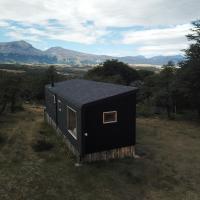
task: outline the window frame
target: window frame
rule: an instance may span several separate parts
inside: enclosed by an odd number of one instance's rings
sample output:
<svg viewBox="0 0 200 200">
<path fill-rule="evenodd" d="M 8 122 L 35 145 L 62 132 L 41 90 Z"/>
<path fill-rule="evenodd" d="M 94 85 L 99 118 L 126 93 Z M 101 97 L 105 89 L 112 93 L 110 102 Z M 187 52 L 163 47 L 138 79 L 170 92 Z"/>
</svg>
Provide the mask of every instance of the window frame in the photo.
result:
<svg viewBox="0 0 200 200">
<path fill-rule="evenodd" d="M 53 103 L 56 104 L 56 96 L 57 95 L 53 94 Z"/>
<path fill-rule="evenodd" d="M 62 110 L 62 103 L 60 99 L 58 99 L 58 111 L 61 112 Z"/>
<path fill-rule="evenodd" d="M 107 124 L 119 122 L 118 121 L 117 111 L 105 111 L 107 112 L 103 112 L 103 124 Z M 116 120 L 110 121 L 105 121 L 105 114 L 111 114 L 114 113 L 115 119 Z"/>
<path fill-rule="evenodd" d="M 67 130 L 70 134 L 70 136 L 71 134 L 73 138 L 77 140 L 77 111 L 72 108 L 71 107 L 67 105 Z M 76 132 L 74 135 L 74 132 L 72 130 L 68 129 L 69 121 L 69 109 L 75 113 L 76 125 Z"/>
</svg>

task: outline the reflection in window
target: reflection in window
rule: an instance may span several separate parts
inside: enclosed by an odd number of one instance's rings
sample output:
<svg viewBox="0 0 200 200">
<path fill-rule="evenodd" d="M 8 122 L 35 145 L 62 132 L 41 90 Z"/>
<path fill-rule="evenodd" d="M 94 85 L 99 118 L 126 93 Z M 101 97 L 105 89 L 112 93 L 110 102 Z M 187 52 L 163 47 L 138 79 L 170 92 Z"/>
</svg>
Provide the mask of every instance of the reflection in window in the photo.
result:
<svg viewBox="0 0 200 200">
<path fill-rule="evenodd" d="M 60 111 L 61 113 L 62 108 L 61 107 L 62 105 L 60 100 L 58 100 L 58 111 Z"/>
<path fill-rule="evenodd" d="M 77 120 L 76 111 L 71 108 L 68 106 L 67 107 L 67 128 L 70 134 L 76 139 L 77 139 Z"/>
</svg>

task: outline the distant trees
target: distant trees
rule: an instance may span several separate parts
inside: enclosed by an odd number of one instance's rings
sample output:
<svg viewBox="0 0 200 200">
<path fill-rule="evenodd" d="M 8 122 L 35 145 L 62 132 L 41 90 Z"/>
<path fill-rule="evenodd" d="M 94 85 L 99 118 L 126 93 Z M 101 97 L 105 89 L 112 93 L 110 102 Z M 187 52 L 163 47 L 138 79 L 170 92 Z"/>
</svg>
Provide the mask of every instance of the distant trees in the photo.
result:
<svg viewBox="0 0 200 200">
<path fill-rule="evenodd" d="M 200 20 L 199 20 L 192 22 L 193 26 L 192 30 L 191 28 L 192 33 L 187 35 L 188 40 L 192 41 L 192 44 L 190 44 L 189 48 L 185 50 L 185 54 L 186 60 L 180 64 L 181 69 L 179 71 L 179 83 L 185 98 L 189 100 L 188 104 L 189 103 L 191 107 L 198 111 L 199 116 L 200 118 Z"/>
<path fill-rule="evenodd" d="M 54 86 L 55 79 L 56 77 L 56 73 L 57 75 L 55 67 L 53 65 L 49 67 L 47 71 L 47 75 L 48 81 L 52 84 L 50 85 Z"/>
<path fill-rule="evenodd" d="M 18 109 L 23 107 L 22 106 L 23 101 L 35 101 L 42 102 L 44 99 L 44 87 L 46 84 L 50 84 L 60 80 L 64 80 L 67 78 L 59 74 L 57 74 L 55 68 L 52 66 L 47 69 L 27 70 L 27 72 L 21 73 L 14 72 L 0 71 L 0 115 L 1 113 L 9 111 L 14 112 Z"/>
<path fill-rule="evenodd" d="M 158 90 L 154 91 L 155 95 L 155 102 L 157 106 L 160 106 L 166 108 L 167 114 L 169 119 L 171 116 L 171 112 L 176 112 L 176 87 L 175 78 L 176 74 L 176 70 L 175 66 L 173 62 L 169 61 L 167 65 L 163 65 L 163 68 L 159 75 L 159 80 L 157 83 L 157 89 Z"/>
<path fill-rule="evenodd" d="M 92 80 L 109 82 L 122 84 L 126 85 L 130 85 L 130 83 L 135 81 L 139 79 L 139 75 L 137 71 L 136 70 L 131 68 L 126 64 L 117 60 L 107 60 L 102 64 L 88 71 L 88 72 L 85 76 L 86 79 L 90 79 Z"/>
<path fill-rule="evenodd" d="M 140 93 L 142 97 L 141 100 L 144 103 L 148 103 L 148 105 L 153 105 L 158 108 L 165 108 L 166 111 L 169 118 L 171 117 L 171 113 L 175 113 L 178 111 L 196 109 L 200 118 L 200 20 L 192 22 L 193 26 L 192 33 L 185 36 L 192 42 L 189 47 L 189 48 L 185 50 L 185 59 L 183 62 L 179 63 L 179 67 L 175 66 L 173 62 L 169 61 L 167 65 L 164 65 L 160 73 L 151 75 L 147 77 L 143 76 L 143 85 Z"/>
<path fill-rule="evenodd" d="M 173 62 L 169 61 L 166 65 L 163 65 L 162 70 L 158 73 L 149 74 L 149 75 L 144 77 L 143 80 L 143 84 L 140 92 L 141 96 L 140 100 L 145 104 L 150 107 L 151 106 L 153 106 L 156 113 L 161 109 L 166 111 L 168 117 L 171 118 L 171 114 L 172 112 L 176 112 L 176 89 L 175 84 L 176 86 L 175 79 L 177 70 Z"/>
<path fill-rule="evenodd" d="M 1 72 L 0 75 L 0 114 L 5 111 L 7 107 L 9 107 L 11 112 L 13 112 L 17 109 L 16 108 L 20 107 L 21 101 L 20 101 L 21 83 L 22 78 L 20 75 L 12 74 L 4 72 Z"/>
</svg>

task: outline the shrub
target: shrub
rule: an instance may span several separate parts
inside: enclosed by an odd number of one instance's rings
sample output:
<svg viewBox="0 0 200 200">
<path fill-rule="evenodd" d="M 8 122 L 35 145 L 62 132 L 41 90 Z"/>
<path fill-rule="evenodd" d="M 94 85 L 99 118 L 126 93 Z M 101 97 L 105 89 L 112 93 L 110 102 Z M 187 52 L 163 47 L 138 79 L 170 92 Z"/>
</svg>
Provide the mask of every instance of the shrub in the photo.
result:
<svg viewBox="0 0 200 200">
<path fill-rule="evenodd" d="M 53 144 L 49 142 L 44 139 L 38 139 L 32 146 L 33 150 L 36 152 L 48 151 L 52 149 L 54 146 Z"/>
<path fill-rule="evenodd" d="M 0 134 L 0 142 L 1 146 L 3 144 L 5 144 L 6 140 L 5 134 L 4 136 L 1 132 Z"/>
</svg>

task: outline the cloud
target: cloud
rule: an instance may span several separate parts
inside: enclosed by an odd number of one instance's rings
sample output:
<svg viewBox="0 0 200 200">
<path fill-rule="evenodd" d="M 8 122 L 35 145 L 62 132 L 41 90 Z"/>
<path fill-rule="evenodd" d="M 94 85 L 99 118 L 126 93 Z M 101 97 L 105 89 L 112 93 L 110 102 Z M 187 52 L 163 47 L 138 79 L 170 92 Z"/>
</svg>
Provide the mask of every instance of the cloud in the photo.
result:
<svg viewBox="0 0 200 200">
<path fill-rule="evenodd" d="M 145 43 L 164 42 L 166 42 L 174 40 L 183 40 L 185 39 L 185 35 L 187 35 L 192 27 L 190 24 L 182 24 L 184 25 L 179 25 L 172 27 L 168 28 L 154 29 L 138 31 L 131 31 L 124 33 L 122 41 L 122 43 L 126 44 Z"/>
<path fill-rule="evenodd" d="M 186 48 L 187 48 L 188 45 L 186 44 L 181 44 L 177 45 L 173 44 L 168 44 L 166 45 L 147 46 L 143 46 L 138 48 L 137 50 L 137 54 L 140 55 L 141 55 L 141 54 L 146 56 L 149 57 L 157 55 L 176 55 L 181 53 L 180 50 L 182 50 Z"/>
<path fill-rule="evenodd" d="M 115 0 L 33 0 L 29 1 L 25 0 L 0 0 L 0 27 L 5 28 L 8 32 L 8 36 L 13 39 L 26 39 L 29 41 L 37 41 L 45 39 L 58 40 L 66 42 L 74 42 L 84 44 L 98 44 L 105 43 L 113 45 L 111 41 L 115 40 L 114 43 L 121 43 L 124 45 L 137 44 L 142 45 L 141 48 L 148 45 L 151 46 L 157 46 L 161 41 L 161 45 L 166 45 L 169 40 L 171 45 L 173 43 L 181 44 L 181 42 L 187 43 L 183 36 L 187 32 L 188 24 L 199 17 L 200 4 L 200 0 L 180 0 L 178 1 L 170 0 Z M 128 31 L 123 34 L 123 40 L 119 39 L 120 31 L 121 28 L 129 28 L 134 30 L 134 26 L 139 26 L 147 30 L 140 32 Z M 109 36 L 111 33 L 110 29 L 114 29 L 117 36 L 111 40 Z M 167 27 L 172 26 L 172 27 L 165 29 L 154 28 L 162 26 Z"/>
<path fill-rule="evenodd" d="M 171 27 L 167 28 L 155 29 L 136 31 L 130 31 L 123 34 L 123 37 L 121 41 L 124 44 L 131 44 L 135 45 L 136 44 L 140 46 L 137 51 L 138 54 L 147 55 L 151 55 L 149 56 L 160 54 L 166 55 L 179 54 L 182 49 L 186 48 L 189 42 L 187 40 L 185 36 L 189 33 L 192 26 L 189 24 L 184 24 L 182 25 L 178 25 Z"/>
<path fill-rule="evenodd" d="M 200 0 L 181 0 L 177 1 L 169 0 L 130 0 L 82 0 L 34 0 L 29 1 L 25 0 L 0 0 L 0 7 L 1 19 L 14 19 L 17 21 L 23 21 L 31 23 L 43 23 L 50 19 L 55 19 L 59 21 L 67 22 L 69 24 L 78 24 L 89 20 L 94 21 L 95 25 L 100 26 L 124 27 L 136 25 L 148 25 L 169 24 L 167 25 L 176 24 L 180 24 L 187 23 L 192 20 L 196 19 L 199 16 Z"/>
<path fill-rule="evenodd" d="M 9 26 L 9 23 L 3 20 L 0 20 L 0 26 L 1 28 L 5 28 Z"/>
<path fill-rule="evenodd" d="M 38 41 L 44 39 L 60 40 L 63 41 L 78 42 L 84 44 L 89 44 L 96 43 L 98 38 L 99 38 L 104 35 L 108 34 L 108 31 L 101 29 L 97 29 L 93 30 L 93 27 L 79 27 L 79 29 L 74 28 L 66 26 L 59 27 L 61 26 L 57 25 L 49 25 L 45 26 L 41 29 L 33 26 L 27 27 L 19 27 L 19 23 L 18 25 L 13 25 L 6 28 L 9 30 L 7 35 L 14 39 L 18 40 L 19 39 L 26 39 L 29 41 Z"/>
<path fill-rule="evenodd" d="M 10 31 L 8 34 L 9 37 L 10 35 L 10 37 L 15 39 L 16 40 L 25 40 L 29 42 L 37 42 L 41 40 L 36 36 L 34 35 L 26 35 L 19 32 L 14 31 Z"/>
</svg>

